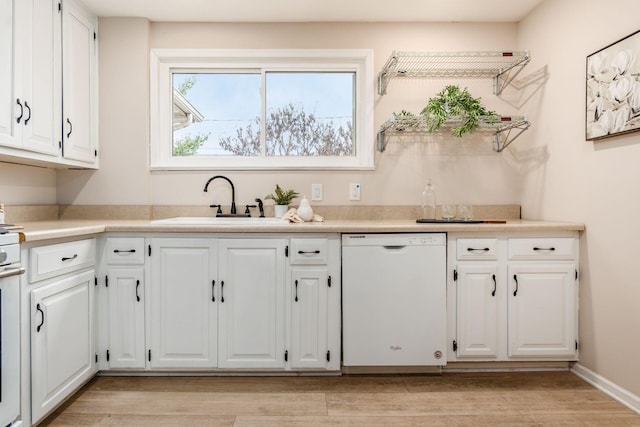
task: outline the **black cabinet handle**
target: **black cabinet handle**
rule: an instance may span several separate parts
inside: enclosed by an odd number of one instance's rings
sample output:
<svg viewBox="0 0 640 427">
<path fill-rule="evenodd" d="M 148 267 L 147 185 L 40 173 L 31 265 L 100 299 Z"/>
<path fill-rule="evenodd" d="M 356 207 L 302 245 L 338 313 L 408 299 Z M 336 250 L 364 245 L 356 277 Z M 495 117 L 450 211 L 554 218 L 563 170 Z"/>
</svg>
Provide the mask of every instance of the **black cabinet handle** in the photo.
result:
<svg viewBox="0 0 640 427">
<path fill-rule="evenodd" d="M 215 280 L 212 280 L 212 302 L 215 302 Z"/>
<path fill-rule="evenodd" d="M 299 249 L 298 254 L 320 254 L 320 250 L 310 251 L 304 251 L 300 250 Z"/>
<path fill-rule="evenodd" d="M 40 312 L 42 317 L 41 323 L 37 326 L 36 331 L 39 332 L 40 332 L 41 327 L 44 325 L 45 320 L 45 316 L 43 311 L 41 308 L 40 304 L 38 303 L 36 307 L 36 310 Z"/>
<path fill-rule="evenodd" d="M 70 121 L 68 117 L 66 120 L 67 125 L 68 123 L 69 125 L 69 132 L 67 134 L 67 138 L 69 138 L 71 134 L 73 129 L 71 121 Z"/>
<path fill-rule="evenodd" d="M 514 296 L 516 296 L 518 291 L 518 285 L 519 287 L 518 282 L 517 276 L 515 273 L 513 277 L 516 284 L 516 287 L 513 293 Z"/>
<path fill-rule="evenodd" d="M 297 302 L 298 302 L 298 280 L 295 280 L 295 297 L 294 301 Z"/>
<path fill-rule="evenodd" d="M 136 290 L 135 288 L 136 294 L 136 298 L 137 302 L 140 302 L 140 297 L 138 293 L 138 289 L 140 284 L 140 281 L 138 280 L 136 280 Z"/>
<path fill-rule="evenodd" d="M 543 248 L 538 247 L 534 247 L 533 250 L 536 251 L 555 251 L 555 247 Z"/>
<path fill-rule="evenodd" d="M 496 278 L 495 274 L 492 275 L 492 281 L 493 279 L 494 286 L 493 290 L 491 294 L 494 298 L 495 296 L 497 287 Z"/>
<path fill-rule="evenodd" d="M 224 298 L 223 291 L 224 285 L 224 281 L 221 281 L 221 303 L 224 303 Z"/>
<path fill-rule="evenodd" d="M 26 100 L 24 102 L 25 109 L 26 107 L 28 111 L 28 116 L 24 121 L 24 125 L 26 126 L 31 117 L 31 108 L 28 104 Z"/>
<path fill-rule="evenodd" d="M 126 250 L 122 250 L 116 249 L 112 252 L 117 253 L 134 253 L 137 251 L 134 249 Z"/>
<path fill-rule="evenodd" d="M 476 251 L 482 251 L 486 252 L 490 250 L 491 249 L 487 247 L 483 248 L 473 248 L 469 247 L 471 248 L 467 248 L 467 251 L 471 252 Z"/>
<path fill-rule="evenodd" d="M 78 257 L 78 254 L 75 254 L 71 257 L 65 257 L 61 258 L 61 261 L 67 261 L 75 259 Z"/>
<path fill-rule="evenodd" d="M 24 108 L 19 98 L 17 100 L 16 98 L 16 103 L 20 108 L 20 115 L 16 118 L 16 122 L 19 124 L 24 114 Z"/>
</svg>

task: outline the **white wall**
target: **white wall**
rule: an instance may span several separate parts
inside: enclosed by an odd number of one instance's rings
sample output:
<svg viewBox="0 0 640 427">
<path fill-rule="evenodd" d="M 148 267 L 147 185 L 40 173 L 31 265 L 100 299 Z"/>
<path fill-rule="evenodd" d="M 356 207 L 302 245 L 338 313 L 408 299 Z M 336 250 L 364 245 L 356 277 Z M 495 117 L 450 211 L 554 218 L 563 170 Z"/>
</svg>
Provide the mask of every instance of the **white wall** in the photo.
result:
<svg viewBox="0 0 640 427">
<path fill-rule="evenodd" d="M 0 163 L 0 201 L 6 205 L 37 205 L 56 204 L 56 171 L 49 169 L 30 166 L 25 166 L 6 163 Z"/>
<path fill-rule="evenodd" d="M 640 288 L 635 268 L 638 262 L 637 244 L 640 240 L 638 184 L 640 180 L 640 132 L 596 142 L 585 141 L 585 57 L 639 29 L 640 3 L 636 0 L 610 0 L 606 2 L 585 2 L 581 0 L 546 0 L 519 25 L 519 46 L 531 50 L 533 58 L 532 69 L 547 65 L 550 77 L 541 91 L 535 93 L 523 109 L 528 110 L 535 125 L 517 147 L 523 157 L 546 149 L 548 160 L 523 171 L 522 203 L 524 217 L 552 220 L 578 221 L 586 224 L 586 230 L 581 241 L 580 364 L 640 396 L 640 370 L 637 365 L 640 355 Z M 640 62 L 640 53 L 635 60 Z"/>
<path fill-rule="evenodd" d="M 202 192 L 205 181 L 214 174 L 223 173 L 236 183 L 238 204 L 248 203 L 271 192 L 276 183 L 309 195 L 311 183 L 322 183 L 325 187 L 323 204 L 330 205 L 416 205 L 427 178 L 432 177 L 438 189 L 439 203 L 517 204 L 519 200 L 518 170 L 509 157 L 492 152 L 490 138 L 460 144 L 453 136 L 432 144 L 418 142 L 399 144 L 390 143 L 387 152 L 376 155 L 376 170 L 361 172 L 326 172 L 308 171 L 286 172 L 236 172 L 216 170 L 195 172 L 149 172 L 146 154 L 148 149 L 148 108 L 147 43 L 154 48 L 374 48 L 375 74 L 379 71 L 393 50 L 512 50 L 517 44 L 517 24 L 197 24 L 151 23 L 149 29 L 145 20 L 107 18 L 100 20 L 100 116 L 101 168 L 99 172 L 64 172 L 59 174 L 58 201 L 63 204 L 114 204 L 207 205 L 214 202 L 228 203 L 229 193 L 221 181 L 211 193 Z M 386 97 L 376 97 L 375 116 L 376 129 L 395 112 L 404 109 L 419 112 L 429 98 L 452 80 L 426 80 L 391 81 Z M 509 103 L 492 95 L 492 82 L 483 78 L 458 81 L 493 109 L 510 114 L 517 109 Z M 362 201 L 349 203 L 347 188 L 352 181 L 362 184 Z"/>
</svg>

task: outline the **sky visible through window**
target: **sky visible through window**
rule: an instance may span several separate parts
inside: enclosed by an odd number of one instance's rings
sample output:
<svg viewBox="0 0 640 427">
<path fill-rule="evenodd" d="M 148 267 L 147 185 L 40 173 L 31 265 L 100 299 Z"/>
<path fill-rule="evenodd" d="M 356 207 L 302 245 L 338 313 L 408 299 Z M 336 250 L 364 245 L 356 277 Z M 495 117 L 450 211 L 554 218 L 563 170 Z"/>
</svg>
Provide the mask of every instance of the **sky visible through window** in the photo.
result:
<svg viewBox="0 0 640 427">
<path fill-rule="evenodd" d="M 200 136 L 206 139 L 194 154 L 200 156 L 261 156 L 264 148 L 267 156 L 288 155 L 354 155 L 353 132 L 355 74 L 351 72 L 266 72 L 266 100 L 267 134 L 266 149 L 259 144 L 261 108 L 261 73 L 173 73 L 173 88 L 182 88 L 183 95 L 203 117 L 203 121 L 194 123 L 185 128 L 174 131 L 174 144 L 186 138 Z M 184 81 L 193 80 L 193 87 L 183 87 Z"/>
</svg>

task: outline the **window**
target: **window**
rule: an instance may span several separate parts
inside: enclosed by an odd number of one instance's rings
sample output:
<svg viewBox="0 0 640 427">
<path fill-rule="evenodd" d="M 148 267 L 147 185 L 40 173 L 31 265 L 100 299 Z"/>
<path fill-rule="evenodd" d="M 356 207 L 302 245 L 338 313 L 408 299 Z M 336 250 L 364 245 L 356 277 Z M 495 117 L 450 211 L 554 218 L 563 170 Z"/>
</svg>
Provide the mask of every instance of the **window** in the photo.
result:
<svg viewBox="0 0 640 427">
<path fill-rule="evenodd" d="M 153 49 L 151 55 L 151 168 L 159 169 L 373 169 L 373 77 L 371 68 L 372 56 L 371 51 L 353 50 L 253 50 L 235 51 L 213 50 L 171 50 Z"/>
</svg>

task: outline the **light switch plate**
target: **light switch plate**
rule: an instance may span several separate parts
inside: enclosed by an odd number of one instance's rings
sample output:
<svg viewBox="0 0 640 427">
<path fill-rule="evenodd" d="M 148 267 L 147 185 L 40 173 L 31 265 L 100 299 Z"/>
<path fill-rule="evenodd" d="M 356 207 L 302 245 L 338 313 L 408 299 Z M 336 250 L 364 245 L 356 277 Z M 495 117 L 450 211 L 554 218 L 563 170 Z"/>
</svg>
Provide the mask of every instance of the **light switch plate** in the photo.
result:
<svg viewBox="0 0 640 427">
<path fill-rule="evenodd" d="M 323 197 L 323 185 L 321 184 L 312 184 L 311 187 L 311 200 L 314 201 L 322 201 Z"/>
<path fill-rule="evenodd" d="M 354 201 L 360 201 L 361 185 L 358 183 L 352 183 L 350 184 L 349 185 L 349 200 Z"/>
</svg>

